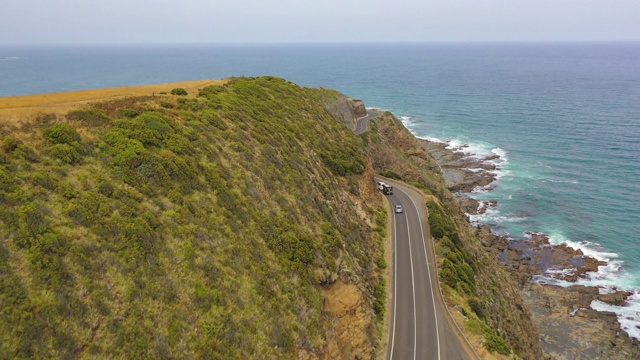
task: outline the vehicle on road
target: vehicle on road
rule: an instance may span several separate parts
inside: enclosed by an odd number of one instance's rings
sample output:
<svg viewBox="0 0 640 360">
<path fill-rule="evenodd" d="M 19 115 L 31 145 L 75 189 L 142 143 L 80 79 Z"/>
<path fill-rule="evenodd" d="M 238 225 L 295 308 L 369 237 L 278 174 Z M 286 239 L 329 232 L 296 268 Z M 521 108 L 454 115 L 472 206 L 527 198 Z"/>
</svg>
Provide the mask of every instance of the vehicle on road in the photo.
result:
<svg viewBox="0 0 640 360">
<path fill-rule="evenodd" d="M 393 195 L 393 187 L 381 181 L 377 183 L 379 189 L 383 194 L 388 195 Z"/>
<path fill-rule="evenodd" d="M 396 205 L 395 208 L 395 213 L 403 213 L 403 209 L 402 205 Z"/>
</svg>

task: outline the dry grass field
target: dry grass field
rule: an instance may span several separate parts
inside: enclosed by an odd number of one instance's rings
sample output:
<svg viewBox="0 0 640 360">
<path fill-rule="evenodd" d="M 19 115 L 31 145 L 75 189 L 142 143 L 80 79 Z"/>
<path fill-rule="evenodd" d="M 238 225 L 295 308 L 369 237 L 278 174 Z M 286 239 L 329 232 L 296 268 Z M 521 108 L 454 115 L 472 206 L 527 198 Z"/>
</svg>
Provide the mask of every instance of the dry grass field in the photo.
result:
<svg viewBox="0 0 640 360">
<path fill-rule="evenodd" d="M 169 94 L 173 88 L 183 88 L 188 91 L 190 97 L 197 95 L 197 90 L 201 89 L 206 86 L 224 83 L 228 80 L 195 80 L 181 82 L 147 85 L 100 89 L 32 95 L 8 97 L 0 97 L 0 123 L 14 123 L 41 113 L 65 113 L 88 103 L 110 99 L 116 99 L 131 96 L 149 96 L 153 95 L 160 96 L 162 92 Z"/>
</svg>

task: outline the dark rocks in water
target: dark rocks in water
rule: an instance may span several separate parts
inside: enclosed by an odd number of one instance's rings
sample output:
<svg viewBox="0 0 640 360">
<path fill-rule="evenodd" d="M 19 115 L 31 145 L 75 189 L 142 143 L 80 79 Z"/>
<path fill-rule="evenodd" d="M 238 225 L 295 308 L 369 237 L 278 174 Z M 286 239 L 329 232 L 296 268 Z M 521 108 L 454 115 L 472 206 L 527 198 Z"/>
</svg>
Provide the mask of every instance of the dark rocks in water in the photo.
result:
<svg viewBox="0 0 640 360">
<path fill-rule="evenodd" d="M 532 233 L 530 232 L 526 234 L 531 237 L 527 240 L 518 240 L 510 241 L 508 247 L 501 255 L 501 260 L 507 266 L 518 270 L 520 279 L 522 283 L 527 282 L 535 275 L 545 274 L 552 278 L 571 282 L 575 282 L 580 278 L 586 278 L 587 274 L 591 272 L 597 272 L 599 267 L 608 263 L 591 257 L 585 256 L 580 249 L 574 249 L 564 244 L 551 246 L 547 235 L 539 233 Z"/>
<path fill-rule="evenodd" d="M 426 140 L 422 140 L 423 147 L 430 152 L 440 167 L 444 178 L 450 191 L 467 193 L 479 188 L 485 188 L 497 179 L 493 171 L 497 170 L 496 165 L 488 162 L 498 159 L 499 155 L 492 155 L 485 158 L 478 158 L 470 156 L 462 151 L 466 146 L 453 149 L 448 149 L 448 144 Z"/>
<path fill-rule="evenodd" d="M 633 293 L 626 291 L 617 291 L 607 294 L 598 295 L 597 300 L 616 306 L 624 306 L 628 298 Z"/>
<path fill-rule="evenodd" d="M 591 302 L 597 300 L 616 306 L 623 306 L 631 293 L 623 290 L 601 295 L 599 288 L 580 285 L 566 287 L 531 282 L 533 276 L 545 274 L 549 278 L 573 283 L 604 266 L 606 262 L 587 256 L 579 249 L 574 249 L 566 245 L 551 245 L 546 234 L 529 232 L 526 238 L 512 239 L 494 234 L 489 226 L 477 225 L 476 236 L 486 249 L 497 256 L 519 282 L 521 289 L 521 296 L 532 315 L 532 319 L 540 333 L 540 339 L 546 359 L 640 359 L 640 343 L 622 330 L 615 313 L 597 311 L 591 308 Z M 434 156 L 449 189 L 460 194 L 460 204 L 465 213 L 472 215 L 481 215 L 497 205 L 496 201 L 480 201 L 461 195 L 479 188 L 488 189 L 496 178 L 493 172 L 498 168 L 492 162 L 500 158 L 496 154 L 480 160 L 464 154 L 464 146 L 449 150 L 448 144 L 424 141 L 422 146 Z"/>
</svg>

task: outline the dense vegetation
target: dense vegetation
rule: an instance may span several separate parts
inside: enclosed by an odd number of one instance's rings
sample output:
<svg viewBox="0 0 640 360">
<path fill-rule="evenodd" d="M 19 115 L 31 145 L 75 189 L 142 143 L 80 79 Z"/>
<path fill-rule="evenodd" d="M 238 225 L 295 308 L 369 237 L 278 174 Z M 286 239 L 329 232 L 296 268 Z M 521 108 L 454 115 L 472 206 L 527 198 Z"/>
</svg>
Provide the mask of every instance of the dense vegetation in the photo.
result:
<svg viewBox="0 0 640 360">
<path fill-rule="evenodd" d="M 472 338 L 476 338 L 489 352 L 505 356 L 532 359 L 542 358 L 542 352 L 536 329 L 531 320 L 530 315 L 520 298 L 516 281 L 499 264 L 496 257 L 483 247 L 477 230 L 471 227 L 465 217 L 458 200 L 447 188 L 440 176 L 440 170 L 436 162 L 413 135 L 391 113 L 387 113 L 370 123 L 371 131 L 362 135 L 367 148 L 367 155 L 372 161 L 376 172 L 395 179 L 400 179 L 421 189 L 427 194 L 431 235 L 435 238 L 440 280 L 443 286 L 443 291 L 451 309 L 460 314 L 461 325 Z"/>
<path fill-rule="evenodd" d="M 322 287 L 341 277 L 357 279 L 370 308 L 381 318 L 384 313 L 385 284 L 378 271 L 386 266 L 381 253 L 385 216 L 382 210 L 369 208 L 359 197 L 366 162 L 363 142 L 325 110 L 324 105 L 340 95 L 330 90 L 303 88 L 278 78 L 234 79 L 225 85 L 203 88 L 197 97 L 175 89 L 176 96 L 131 98 L 96 104 L 63 116 L 42 115 L 20 127 L 1 127 L 0 163 L 0 358 L 212 358 L 216 359 L 295 358 L 300 350 L 317 354 L 324 349 L 336 320 L 324 309 Z M 365 211 L 357 214 L 356 201 Z M 378 226 L 374 232 L 367 223 Z"/>
</svg>

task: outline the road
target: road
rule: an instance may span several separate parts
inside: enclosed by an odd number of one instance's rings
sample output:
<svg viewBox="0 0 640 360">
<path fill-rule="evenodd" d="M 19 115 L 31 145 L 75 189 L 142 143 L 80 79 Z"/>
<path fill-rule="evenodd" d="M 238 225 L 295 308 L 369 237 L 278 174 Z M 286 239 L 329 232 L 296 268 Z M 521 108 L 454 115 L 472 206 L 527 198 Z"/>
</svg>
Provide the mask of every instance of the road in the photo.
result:
<svg viewBox="0 0 640 360">
<path fill-rule="evenodd" d="M 368 120 L 369 120 L 376 117 L 381 115 L 382 113 L 380 111 L 369 109 L 367 109 L 367 115 L 364 117 L 357 119 L 356 125 L 356 129 L 354 131 L 355 134 L 358 135 L 368 130 Z"/>
<path fill-rule="evenodd" d="M 395 211 L 392 232 L 393 244 L 392 297 L 390 307 L 390 323 L 387 359 L 392 360 L 430 359 L 445 360 L 468 360 L 479 358 L 458 332 L 455 324 L 450 316 L 440 292 L 439 282 L 435 260 L 435 251 L 428 222 L 428 211 L 422 195 L 419 191 L 403 183 L 387 179 L 376 178 L 376 182 L 382 180 L 394 187 L 394 194 L 387 197 L 392 213 L 396 205 L 402 205 L 404 211 L 398 215 Z M 357 119 L 355 134 L 360 134 L 368 130 L 367 121 L 381 115 L 380 111 L 368 109 L 367 116 Z"/>
<path fill-rule="evenodd" d="M 388 351 L 388 359 L 393 360 L 422 359 L 455 360 L 462 359 L 466 360 L 475 358 L 459 337 L 440 295 L 436 268 L 434 264 L 434 251 L 429 228 L 427 210 L 422 196 L 415 190 L 401 183 L 384 179 L 389 184 L 394 186 L 394 194 L 386 196 L 392 209 L 398 204 L 403 206 L 404 212 L 400 214 L 394 213 L 392 232 L 394 241 L 393 246 L 392 294 Z"/>
</svg>

